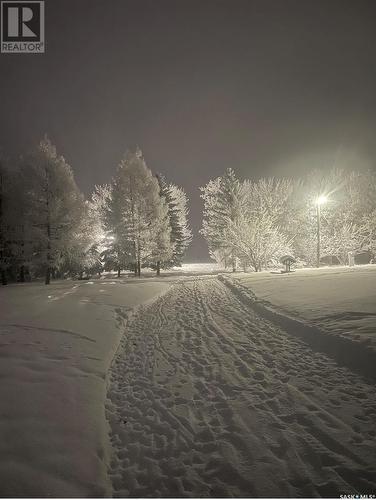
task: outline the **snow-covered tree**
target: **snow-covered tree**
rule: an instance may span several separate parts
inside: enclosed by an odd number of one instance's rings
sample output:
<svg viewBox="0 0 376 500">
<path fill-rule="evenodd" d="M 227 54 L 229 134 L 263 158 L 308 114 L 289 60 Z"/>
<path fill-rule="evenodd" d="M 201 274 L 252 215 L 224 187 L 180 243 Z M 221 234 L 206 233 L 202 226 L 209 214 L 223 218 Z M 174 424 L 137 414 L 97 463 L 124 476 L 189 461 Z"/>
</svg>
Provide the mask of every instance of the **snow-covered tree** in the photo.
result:
<svg viewBox="0 0 376 500">
<path fill-rule="evenodd" d="M 148 266 L 156 269 L 158 277 L 160 274 L 162 263 L 171 261 L 173 254 L 173 246 L 171 242 L 171 228 L 169 223 L 168 210 L 168 206 L 164 198 L 160 198 L 160 202 L 156 208 L 156 212 L 157 216 L 155 220 L 155 223 L 151 230 L 149 245 L 149 255 L 146 257 L 145 262 Z"/>
<path fill-rule="evenodd" d="M 228 232 L 229 236 L 233 238 L 235 248 L 244 269 L 249 266 L 256 272 L 266 269 L 270 266 L 275 266 L 279 261 L 282 256 L 291 253 L 290 248 L 286 237 L 281 231 L 273 217 L 265 211 L 261 211 L 257 213 L 248 210 L 245 214 L 240 216 L 237 221 L 229 224 Z"/>
<path fill-rule="evenodd" d="M 5 165 L 5 159 L 0 157 L 0 269 L 2 286 L 7 284 L 7 271 L 10 261 L 9 234 L 9 223 L 11 207 L 11 200 L 9 196 L 9 189 L 10 177 L 9 172 Z"/>
<path fill-rule="evenodd" d="M 26 271 L 30 264 L 32 256 L 31 233 L 25 218 L 27 209 L 25 195 L 25 180 L 19 167 L 18 161 L 11 161 L 9 160 L 0 162 L 0 264 L 2 283 L 6 285 L 7 279 L 7 274 L 14 280 L 18 278 L 21 282 L 25 281 Z"/>
<path fill-rule="evenodd" d="M 202 197 L 204 201 L 204 217 L 202 233 L 208 241 L 210 254 L 226 267 L 230 260 L 234 271 L 236 259 L 245 268 L 250 266 L 256 271 L 277 261 L 280 256 L 287 253 L 290 249 L 289 243 L 290 238 L 287 231 L 291 224 L 291 219 L 293 184 L 291 180 L 262 179 L 257 182 L 245 181 L 240 183 L 236 178 L 233 171 L 229 169 L 224 176 L 208 183 L 202 190 Z"/>
<path fill-rule="evenodd" d="M 367 230 L 371 216 L 372 210 L 376 208 L 376 189 L 375 176 L 371 173 L 350 171 L 336 168 L 328 171 L 313 171 L 304 178 L 301 184 L 301 211 L 298 219 L 300 228 L 304 230 L 295 241 L 298 253 L 302 260 L 313 265 L 316 261 L 317 229 L 317 210 L 316 201 L 319 195 L 327 196 L 327 202 L 320 207 L 321 233 L 321 256 L 330 261 L 334 260 L 342 264 L 348 263 L 348 257 L 350 253 L 357 253 L 368 250 L 367 243 Z"/>
<path fill-rule="evenodd" d="M 368 252 L 373 262 L 376 262 L 376 208 L 369 213 L 363 215 L 360 222 L 360 226 L 359 230 L 361 234 L 362 250 Z"/>
<path fill-rule="evenodd" d="M 112 247 L 115 251 L 119 269 L 129 266 L 133 267 L 136 275 L 140 276 L 142 266 L 152 263 L 157 263 L 170 258 L 170 229 L 168 221 L 168 208 L 165 199 L 160 197 L 158 181 L 146 165 L 141 150 L 137 148 L 135 152 L 128 151 L 119 165 L 111 186 L 111 198 L 108 206 L 107 223 L 112 232 L 113 243 Z"/>
<path fill-rule="evenodd" d="M 168 184 L 162 175 L 157 176 L 160 188 L 160 196 L 165 199 L 168 207 L 168 219 L 171 230 L 170 237 L 171 255 L 169 259 L 161 262 L 160 266 L 165 269 L 175 266 L 181 266 L 185 253 L 192 239 L 192 233 L 189 226 L 188 219 L 188 200 L 185 191 L 181 188 L 171 183 Z"/>
<path fill-rule="evenodd" d="M 217 255 L 223 257 L 228 256 L 229 262 L 234 272 L 236 270 L 237 256 L 237 248 L 232 239 L 228 230 L 230 224 L 233 227 L 237 225 L 237 222 L 242 213 L 242 208 L 241 203 L 242 199 L 239 195 L 240 187 L 240 183 L 233 170 L 229 168 L 224 175 L 208 182 L 206 186 L 200 188 L 201 192 L 201 197 L 204 201 L 203 224 L 200 232 L 205 238 L 207 242 L 210 254 L 214 257 Z"/>
<path fill-rule="evenodd" d="M 228 223 L 228 236 L 232 241 L 244 269 L 249 266 L 256 272 L 268 267 L 277 263 L 282 255 L 290 253 L 290 247 L 287 234 L 284 230 L 287 224 L 289 201 L 292 192 L 290 182 L 286 180 L 269 179 L 262 179 L 257 182 L 245 181 L 241 184 L 238 194 L 241 213 L 235 222 Z"/>
<path fill-rule="evenodd" d="M 188 217 L 189 213 L 188 204 L 188 198 L 183 188 L 170 183 L 170 188 L 173 201 L 177 210 L 177 222 L 176 231 L 172 225 L 172 230 L 175 234 L 172 239 L 175 243 L 173 261 L 175 266 L 181 266 L 187 249 L 192 240 L 192 231 L 190 227 Z"/>
<path fill-rule="evenodd" d="M 122 269 L 128 268 L 130 262 L 134 262 L 130 256 L 130 251 L 127 256 L 125 250 L 125 246 L 123 226 L 123 220 L 121 204 L 121 198 L 118 188 L 115 194 L 115 198 L 113 198 L 113 189 L 116 181 L 114 178 L 111 184 L 96 185 L 91 197 L 90 206 L 92 216 L 95 221 L 95 225 L 98 236 L 98 249 L 101 261 L 106 271 L 116 270 L 119 278 Z"/>
<path fill-rule="evenodd" d="M 61 264 L 64 253 L 69 247 L 80 223 L 84 207 L 84 200 L 75 183 L 72 170 L 63 157 L 58 155 L 55 148 L 46 136 L 34 151 L 23 160 L 22 165 L 23 174 L 28 183 L 26 193 L 28 210 L 27 221 L 33 232 L 34 256 L 34 265 L 45 270 L 45 283 L 49 285 L 52 272 Z"/>
<path fill-rule="evenodd" d="M 108 226 L 107 222 L 108 208 L 112 196 L 111 187 L 108 183 L 103 185 L 96 185 L 90 199 L 87 203 L 87 214 L 85 218 L 85 222 L 82 233 L 88 235 L 88 243 L 84 256 L 84 267 L 83 271 L 87 273 L 101 273 L 103 269 L 103 258 L 109 250 L 113 241 L 111 230 Z"/>
<path fill-rule="evenodd" d="M 96 217 L 96 213 L 91 202 L 86 201 L 83 206 L 79 221 L 75 229 L 72 233 L 69 243 L 65 247 L 62 252 L 61 264 L 59 268 L 61 272 L 66 273 L 72 276 L 78 276 L 82 278 L 85 272 L 87 276 L 93 273 L 99 273 L 102 271 L 101 254 L 101 246 L 103 239 L 100 220 Z"/>
</svg>

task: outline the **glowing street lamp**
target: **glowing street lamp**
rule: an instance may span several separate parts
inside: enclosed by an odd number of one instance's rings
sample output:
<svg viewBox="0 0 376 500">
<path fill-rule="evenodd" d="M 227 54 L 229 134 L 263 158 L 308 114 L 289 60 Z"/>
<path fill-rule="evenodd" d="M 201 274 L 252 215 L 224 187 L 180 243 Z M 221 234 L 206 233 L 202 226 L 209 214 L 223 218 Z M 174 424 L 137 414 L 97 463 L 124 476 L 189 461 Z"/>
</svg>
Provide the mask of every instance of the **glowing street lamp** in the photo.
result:
<svg viewBox="0 0 376 500">
<path fill-rule="evenodd" d="M 327 196 L 323 195 L 321 195 L 317 198 L 316 203 L 319 206 L 326 203 L 328 200 Z"/>
<path fill-rule="evenodd" d="M 316 200 L 317 223 L 317 266 L 319 269 L 320 265 L 320 252 L 321 236 L 320 232 L 321 228 L 321 205 L 325 204 L 328 200 L 327 196 L 323 195 L 319 195 Z"/>
</svg>

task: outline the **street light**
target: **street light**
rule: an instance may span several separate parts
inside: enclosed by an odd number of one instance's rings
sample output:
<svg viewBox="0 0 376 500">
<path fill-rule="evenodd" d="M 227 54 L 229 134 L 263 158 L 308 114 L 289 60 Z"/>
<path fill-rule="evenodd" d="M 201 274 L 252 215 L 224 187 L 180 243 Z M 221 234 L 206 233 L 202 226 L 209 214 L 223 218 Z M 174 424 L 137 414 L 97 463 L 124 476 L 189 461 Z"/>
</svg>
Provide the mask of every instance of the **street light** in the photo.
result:
<svg viewBox="0 0 376 500">
<path fill-rule="evenodd" d="M 321 205 L 325 204 L 328 200 L 327 196 L 323 195 L 319 195 L 316 200 L 317 222 L 317 266 L 319 269 L 320 265 L 320 252 L 321 236 L 320 232 L 321 226 Z"/>
</svg>

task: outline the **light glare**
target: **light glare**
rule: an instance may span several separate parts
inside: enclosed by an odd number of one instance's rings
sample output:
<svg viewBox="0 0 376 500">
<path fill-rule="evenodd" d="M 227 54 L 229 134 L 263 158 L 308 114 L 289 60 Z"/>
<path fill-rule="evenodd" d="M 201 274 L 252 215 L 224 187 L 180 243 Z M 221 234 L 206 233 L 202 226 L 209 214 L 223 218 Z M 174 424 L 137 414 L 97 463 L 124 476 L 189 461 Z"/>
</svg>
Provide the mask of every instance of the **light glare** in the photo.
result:
<svg viewBox="0 0 376 500">
<path fill-rule="evenodd" d="M 321 195 L 317 198 L 316 203 L 317 205 L 321 205 L 327 203 L 328 199 L 327 196 L 323 195 Z"/>
</svg>

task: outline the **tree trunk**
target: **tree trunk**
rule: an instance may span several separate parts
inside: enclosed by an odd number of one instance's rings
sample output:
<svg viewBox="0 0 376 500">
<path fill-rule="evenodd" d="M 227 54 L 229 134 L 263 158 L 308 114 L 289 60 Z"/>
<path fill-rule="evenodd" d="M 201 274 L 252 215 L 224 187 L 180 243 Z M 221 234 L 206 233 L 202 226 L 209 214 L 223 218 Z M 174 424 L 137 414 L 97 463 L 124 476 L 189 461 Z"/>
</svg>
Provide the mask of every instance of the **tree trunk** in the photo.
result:
<svg viewBox="0 0 376 500">
<path fill-rule="evenodd" d="M 7 275 L 6 270 L 2 269 L 1 272 L 1 279 L 2 285 L 7 285 Z"/>
<path fill-rule="evenodd" d="M 79 279 L 82 280 L 83 278 L 83 271 L 80 271 L 79 275 Z"/>
<path fill-rule="evenodd" d="M 51 269 L 49 265 L 48 264 L 46 271 L 45 279 L 45 283 L 46 285 L 50 284 L 51 274 Z"/>
<path fill-rule="evenodd" d="M 159 276 L 160 276 L 160 272 L 161 270 L 160 265 L 160 261 L 157 262 L 157 266 L 156 275 Z"/>
<path fill-rule="evenodd" d="M 236 258 L 233 252 L 231 256 L 232 264 L 232 272 L 236 272 Z"/>
<path fill-rule="evenodd" d="M 4 243 L 5 239 L 3 236 L 3 223 L 2 219 L 3 217 L 2 202 L 3 182 L 3 177 L 0 170 L 0 266 L 4 266 Z M 7 278 L 5 269 L 1 268 L 1 279 L 2 285 L 7 285 Z M 1 164 L 0 167 L 1 169 Z"/>
<path fill-rule="evenodd" d="M 118 266 L 117 275 L 118 278 L 120 278 L 121 274 L 121 270 L 120 266 Z"/>
<path fill-rule="evenodd" d="M 139 278 L 141 275 L 141 265 L 140 260 L 138 260 L 137 265 L 137 274 Z"/>
<path fill-rule="evenodd" d="M 50 219 L 49 198 L 50 194 L 49 189 L 49 180 L 47 166 L 46 169 L 46 221 L 47 243 L 47 266 L 45 280 L 46 285 L 50 284 L 51 274 L 51 230 Z"/>
<path fill-rule="evenodd" d="M 24 283 L 25 281 L 25 266 L 23 265 L 21 265 L 20 272 L 20 282 Z"/>
</svg>

